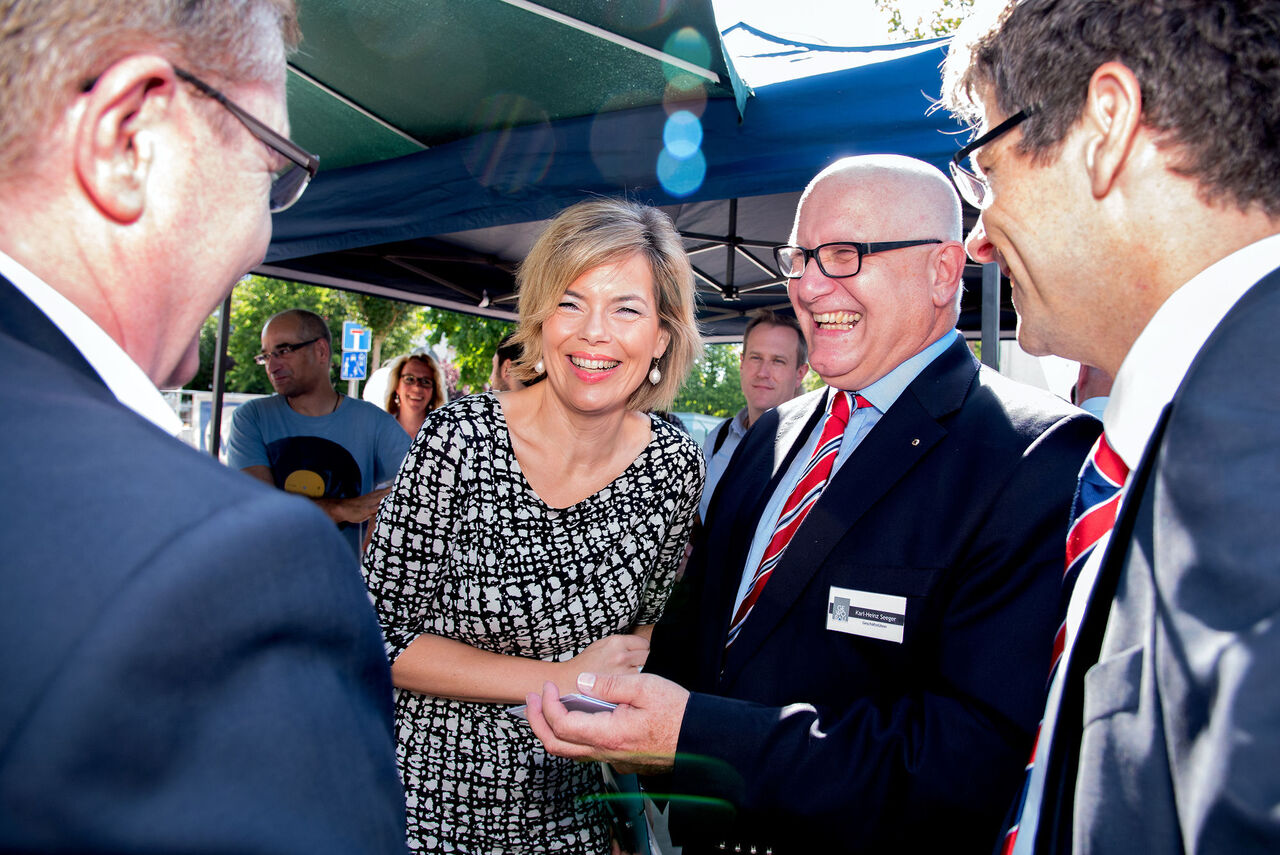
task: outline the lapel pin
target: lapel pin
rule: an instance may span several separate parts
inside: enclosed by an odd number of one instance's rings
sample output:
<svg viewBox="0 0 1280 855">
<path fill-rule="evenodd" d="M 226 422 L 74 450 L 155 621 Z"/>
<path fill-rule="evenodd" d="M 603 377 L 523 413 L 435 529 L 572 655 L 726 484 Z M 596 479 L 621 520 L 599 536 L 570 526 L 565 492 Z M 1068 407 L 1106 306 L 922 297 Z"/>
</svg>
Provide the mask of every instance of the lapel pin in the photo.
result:
<svg viewBox="0 0 1280 855">
<path fill-rule="evenodd" d="M 921 443 L 920 442 L 919 438 L 914 438 L 911 442 L 912 447 L 917 446 Z"/>
</svg>

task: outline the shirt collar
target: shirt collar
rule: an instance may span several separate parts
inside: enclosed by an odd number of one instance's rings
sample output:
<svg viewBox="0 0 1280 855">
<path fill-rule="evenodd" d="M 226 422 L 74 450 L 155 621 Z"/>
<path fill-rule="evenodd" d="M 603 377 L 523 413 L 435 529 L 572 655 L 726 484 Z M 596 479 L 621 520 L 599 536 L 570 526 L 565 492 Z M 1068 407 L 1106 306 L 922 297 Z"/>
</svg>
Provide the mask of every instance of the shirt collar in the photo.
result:
<svg viewBox="0 0 1280 855">
<path fill-rule="evenodd" d="M 1164 407 L 1171 401 L 1196 355 L 1223 318 L 1248 290 L 1280 264 L 1280 233 L 1253 243 L 1212 264 L 1175 291 L 1156 312 L 1130 348 L 1117 374 L 1103 419 L 1108 441 L 1132 471 L 1137 466 Z"/>
<path fill-rule="evenodd" d="M 949 334 L 945 334 L 921 351 L 904 361 L 887 374 L 863 389 L 858 390 L 858 394 L 865 398 L 881 413 L 886 412 L 917 376 L 955 341 L 961 335 L 953 329 Z"/>
<path fill-rule="evenodd" d="M 107 333 L 77 306 L 11 257 L 0 250 L 0 274 L 6 278 L 48 317 L 81 353 L 120 402 L 171 435 L 177 436 L 183 428 L 183 423 L 145 373 Z"/>
</svg>

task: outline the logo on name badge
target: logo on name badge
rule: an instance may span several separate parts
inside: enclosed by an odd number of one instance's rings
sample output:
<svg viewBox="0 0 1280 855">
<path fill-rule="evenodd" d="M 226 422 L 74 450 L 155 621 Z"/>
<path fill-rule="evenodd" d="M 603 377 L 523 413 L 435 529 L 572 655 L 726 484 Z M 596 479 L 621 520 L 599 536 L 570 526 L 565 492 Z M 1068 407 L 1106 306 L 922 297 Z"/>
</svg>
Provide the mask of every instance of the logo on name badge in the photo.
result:
<svg viewBox="0 0 1280 855">
<path fill-rule="evenodd" d="M 860 591 L 832 586 L 830 590 L 825 626 L 829 630 L 898 643 L 903 643 L 907 601 L 905 597 Z"/>
</svg>

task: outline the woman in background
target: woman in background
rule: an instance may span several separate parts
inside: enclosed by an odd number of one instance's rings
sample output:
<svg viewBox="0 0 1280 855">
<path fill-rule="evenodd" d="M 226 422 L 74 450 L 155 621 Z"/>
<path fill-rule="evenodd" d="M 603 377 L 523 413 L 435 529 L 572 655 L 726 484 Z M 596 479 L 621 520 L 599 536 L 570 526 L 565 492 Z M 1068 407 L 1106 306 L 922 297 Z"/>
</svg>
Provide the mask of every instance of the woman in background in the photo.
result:
<svg viewBox="0 0 1280 855">
<path fill-rule="evenodd" d="M 524 721 L 505 711 L 549 680 L 573 688 L 578 672 L 633 673 L 645 663 L 652 626 L 660 617 L 689 535 L 704 480 L 703 453 L 687 435 L 645 411 L 668 406 L 701 347 L 693 316 L 693 276 L 678 233 L 661 211 L 624 201 L 597 199 L 577 204 L 555 217 L 518 271 L 520 374 L 526 379 L 545 372 L 545 381 L 522 389 L 466 397 L 429 414 L 380 513 L 364 568 L 392 659 L 399 761 L 406 790 L 410 850 L 425 852 L 490 853 L 608 853 L 609 823 L 600 802 L 585 798 L 601 790 L 600 768 L 547 755 Z"/>
<path fill-rule="evenodd" d="M 399 358 L 393 365 L 388 384 L 388 393 L 385 406 L 386 411 L 394 416 L 410 437 L 416 437 L 427 414 L 444 404 L 444 389 L 443 374 L 435 359 L 425 352 L 416 352 Z"/>
</svg>

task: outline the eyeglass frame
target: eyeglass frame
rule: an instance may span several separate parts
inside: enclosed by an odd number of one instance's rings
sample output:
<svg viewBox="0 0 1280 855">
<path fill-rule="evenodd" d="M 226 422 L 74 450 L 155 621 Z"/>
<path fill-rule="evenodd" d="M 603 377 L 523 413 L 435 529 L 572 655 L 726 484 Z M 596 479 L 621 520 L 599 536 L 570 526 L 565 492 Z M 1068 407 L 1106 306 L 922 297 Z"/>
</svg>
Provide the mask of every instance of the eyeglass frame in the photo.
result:
<svg viewBox="0 0 1280 855">
<path fill-rule="evenodd" d="M 285 343 L 278 346 L 270 351 L 261 351 L 253 356 L 253 361 L 260 366 L 265 366 L 271 357 L 282 359 L 288 357 L 293 353 L 322 339 L 324 336 L 318 336 L 310 340 L 298 343 Z"/>
<path fill-rule="evenodd" d="M 401 373 L 399 380 L 411 386 L 429 387 L 434 389 L 435 385 L 435 380 L 430 377 L 419 377 L 416 375 L 410 375 Z"/>
<path fill-rule="evenodd" d="M 986 180 L 964 166 L 963 161 L 970 157 L 973 152 L 997 139 L 1022 123 L 1036 113 L 1035 108 L 1026 108 L 1017 112 L 985 133 L 972 140 L 953 155 L 948 165 L 952 182 L 961 197 L 976 209 L 983 210 L 989 206 L 988 196 L 991 187 Z M 982 197 L 977 196 L 975 188 L 982 188 Z"/>
<path fill-rule="evenodd" d="M 864 257 L 868 255 L 891 250 L 918 246 L 945 243 L 943 239 L 920 239 L 912 240 L 867 243 L 863 242 L 839 241 L 824 243 L 812 249 L 792 244 L 777 245 L 773 249 L 775 264 L 779 272 L 785 279 L 795 280 L 802 278 L 810 258 L 816 262 L 821 273 L 826 277 L 835 279 L 850 278 L 860 273 Z M 858 251 L 858 268 L 852 273 L 835 275 L 828 272 L 818 256 L 818 252 L 827 246 L 852 246 Z M 804 261 L 798 275 L 791 275 L 784 270 L 779 254 L 784 249 L 801 250 Z"/>
<path fill-rule="evenodd" d="M 203 94 L 219 103 L 241 122 L 253 136 L 280 155 L 306 171 L 307 177 L 288 201 L 278 206 L 271 207 L 271 213 L 277 213 L 283 211 L 295 204 L 318 172 L 319 156 L 307 151 L 274 130 L 232 101 L 221 92 L 187 71 L 175 65 L 172 69 L 178 78 L 192 85 Z M 273 174 L 273 187 L 278 177 Z M 280 176 L 288 173 L 282 172 Z"/>
</svg>

